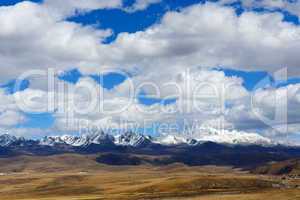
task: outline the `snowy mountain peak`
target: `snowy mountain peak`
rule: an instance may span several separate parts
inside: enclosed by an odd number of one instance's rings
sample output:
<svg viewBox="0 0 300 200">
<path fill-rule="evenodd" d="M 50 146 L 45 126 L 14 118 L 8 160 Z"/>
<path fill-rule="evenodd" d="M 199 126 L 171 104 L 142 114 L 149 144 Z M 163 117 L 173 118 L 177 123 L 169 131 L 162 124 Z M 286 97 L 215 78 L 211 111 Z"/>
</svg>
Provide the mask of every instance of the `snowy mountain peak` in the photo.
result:
<svg viewBox="0 0 300 200">
<path fill-rule="evenodd" d="M 172 135 L 174 134 L 164 135 L 159 137 L 153 142 L 165 145 L 177 145 L 182 144 L 195 145 L 200 144 L 206 142 L 212 142 L 221 144 L 238 145 L 271 145 L 275 144 L 271 140 L 256 133 L 250 133 L 239 131 L 219 130 L 214 128 L 208 127 L 209 128 L 203 127 L 196 132 L 198 133 L 187 134 L 177 135 L 179 134 Z"/>
<path fill-rule="evenodd" d="M 51 146 L 53 146 L 57 144 L 66 144 L 64 140 L 59 136 L 48 136 L 44 137 L 44 138 L 40 140 L 40 145 Z"/>
<path fill-rule="evenodd" d="M 10 145 L 18 140 L 18 138 L 14 136 L 7 134 L 3 134 L 5 135 L 0 135 L 0 146 L 5 147 Z"/>
<path fill-rule="evenodd" d="M 114 142 L 114 137 L 112 135 L 106 134 L 102 132 L 98 134 L 93 134 L 83 136 L 86 137 L 87 140 L 89 144 L 113 144 Z"/>
<path fill-rule="evenodd" d="M 80 136 L 73 136 L 69 135 L 59 136 L 50 136 L 43 138 L 40 142 L 41 145 L 53 146 L 59 144 L 64 144 L 74 146 L 87 146 L 91 144 L 115 145 L 126 146 L 140 147 L 152 143 L 164 145 L 181 145 L 179 144 L 194 145 L 201 144 L 205 142 L 212 142 L 221 144 L 238 145 L 274 145 L 275 143 L 271 141 L 271 140 L 256 133 L 250 133 L 239 131 L 220 130 L 212 128 L 202 128 L 199 132 L 191 134 L 181 134 L 183 135 L 174 134 L 162 135 L 158 137 L 154 138 L 142 134 L 131 132 L 126 132 L 123 134 L 115 136 L 103 133 L 104 132 Z M 4 145 L 5 144 L 4 139 L 2 139 Z"/>
<path fill-rule="evenodd" d="M 233 131 L 223 129 L 221 130 L 216 129 L 209 127 L 211 128 L 202 128 L 200 132 L 197 134 L 193 134 L 192 138 L 190 139 L 195 139 L 200 142 L 205 142 L 205 141 L 218 143 L 227 144 L 251 145 L 270 145 L 274 144 L 270 139 L 262 136 L 256 133 L 250 133 L 241 131 L 231 130 Z"/>
<path fill-rule="evenodd" d="M 59 144 L 65 144 L 73 146 L 86 146 L 92 144 L 113 144 L 114 140 L 113 136 L 106 134 L 102 133 L 96 134 L 92 134 L 80 136 L 65 135 L 61 136 L 49 136 L 45 137 L 40 141 L 40 145 L 53 146 Z"/>
<path fill-rule="evenodd" d="M 141 134 L 130 132 L 126 132 L 125 134 L 119 135 L 115 137 L 115 143 L 116 145 L 127 146 L 135 146 L 135 147 L 144 145 L 148 144 L 152 142 L 152 138 L 150 136 L 146 136 Z"/>
<path fill-rule="evenodd" d="M 188 142 L 189 141 L 185 138 L 180 136 L 172 135 L 166 135 L 158 137 L 155 141 L 155 143 L 158 143 L 164 145 L 172 145 L 187 144 Z"/>
</svg>

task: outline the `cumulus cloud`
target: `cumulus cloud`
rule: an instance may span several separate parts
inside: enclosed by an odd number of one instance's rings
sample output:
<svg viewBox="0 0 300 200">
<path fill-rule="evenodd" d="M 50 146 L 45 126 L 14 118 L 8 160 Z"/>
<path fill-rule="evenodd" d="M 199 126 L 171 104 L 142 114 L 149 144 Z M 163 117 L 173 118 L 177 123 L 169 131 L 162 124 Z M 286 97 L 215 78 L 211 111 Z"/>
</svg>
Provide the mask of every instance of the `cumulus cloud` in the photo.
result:
<svg viewBox="0 0 300 200">
<path fill-rule="evenodd" d="M 12 6 L 5 6 L 0 7 L 0 40 L 1 44 L 0 49 L 0 54 L 1 66 L 4 68 L 10 68 L 10 70 L 4 71 L 1 75 L 2 83 L 8 79 L 14 78 L 27 70 L 34 69 L 46 69 L 50 67 L 60 70 L 66 70 L 76 66 L 84 66 L 88 68 L 93 65 L 98 67 L 106 64 L 113 53 L 105 46 L 100 43 L 112 34 L 112 30 L 105 30 L 97 29 L 92 26 L 84 26 L 64 19 L 78 12 L 86 12 L 97 9 L 116 8 L 122 9 L 122 0 L 116 0 L 109 1 L 99 0 L 86 1 L 78 0 L 69 0 L 63 3 L 51 0 L 39 4 L 27 1 L 22 2 Z M 138 5 L 142 4 L 137 2 Z"/>
<path fill-rule="evenodd" d="M 241 79 L 234 77 L 226 77 L 224 72 L 206 69 L 192 72 L 187 76 L 182 75 L 175 83 L 179 89 L 172 90 L 172 88 L 162 89 L 160 98 L 167 98 L 171 94 L 177 97 L 176 102 L 166 105 L 158 103 L 148 106 L 141 104 L 138 100 L 138 94 L 135 90 L 137 85 L 133 85 L 134 90 L 130 89 L 132 83 L 128 80 L 111 90 L 106 89 L 89 77 L 83 77 L 75 84 L 68 83 L 63 81 L 58 82 L 65 90 L 51 91 L 30 88 L 11 95 L 3 94 L 7 102 L 11 101 L 11 107 L 16 113 L 29 112 L 49 112 L 54 116 L 55 121 L 51 131 L 75 133 L 89 131 L 90 128 L 99 130 L 128 129 L 141 130 L 150 126 L 155 133 L 160 132 L 155 129 L 156 124 L 171 127 L 176 125 L 179 132 L 185 129 L 197 128 L 192 131 L 196 134 L 199 127 L 211 127 L 229 130 L 240 130 L 252 132 L 259 132 L 271 138 L 276 138 L 281 135 L 293 135 L 298 129 L 288 127 L 295 127 L 299 123 L 300 117 L 298 110 L 299 106 L 299 84 L 276 88 L 269 87 L 251 92 L 246 90 Z M 286 118 L 278 117 L 276 113 L 288 110 Z M 145 96 L 156 94 L 149 88 Z M 15 120 L 10 125 L 18 124 L 19 122 Z M 3 108 L 4 113 L 11 110 Z M 167 128 L 164 132 L 175 130 Z M 285 124 L 289 129 L 283 130 Z M 16 115 L 13 119 L 19 119 Z M 190 82 L 187 87 L 186 82 Z M 270 132 L 270 128 L 275 129 Z"/>
<path fill-rule="evenodd" d="M 6 111 L 1 113 L 0 116 L 0 126 L 9 127 L 16 125 L 21 124 L 25 121 L 26 117 L 22 114 L 20 112 L 9 110 Z"/>
<path fill-rule="evenodd" d="M 14 97 L 10 95 L 7 95 L 3 89 L 0 89 L 0 127 L 7 127 L 5 128 L 13 127 L 13 126 L 21 124 L 25 122 L 27 118 L 26 117 L 21 111 L 16 104 L 15 101 Z"/>
<path fill-rule="evenodd" d="M 1 78 L 15 76 L 26 69 L 54 67 L 61 70 L 65 70 L 72 67 L 77 66 L 85 73 L 94 73 L 100 69 L 117 69 L 122 68 L 130 72 L 136 71 L 145 77 L 156 76 L 155 69 L 161 76 L 157 78 L 165 77 L 169 80 L 170 70 L 175 72 L 182 71 L 188 67 L 194 69 L 200 66 L 210 67 L 215 66 L 225 66 L 245 70 L 262 70 L 273 71 L 282 67 L 288 67 L 290 74 L 296 75 L 300 72 L 296 66 L 300 59 L 297 55 L 299 44 L 300 31 L 299 27 L 282 21 L 283 17 L 281 13 L 265 13 L 261 14 L 249 12 L 237 16 L 232 8 L 220 6 L 219 4 L 208 3 L 204 5 L 195 5 L 176 12 L 169 12 L 162 18 L 161 22 L 145 30 L 130 34 L 124 33 L 119 34 L 115 42 L 107 45 L 100 43 L 111 34 L 111 30 L 100 30 L 90 26 L 85 26 L 72 22 L 66 21 L 49 10 L 49 6 L 28 2 L 23 2 L 12 6 L 0 8 L 0 19 L 1 23 L 0 38 L 1 45 L 0 52 L 1 66 L 11 68 Z"/>
<path fill-rule="evenodd" d="M 275 109 L 281 110 L 284 104 L 277 104 L 274 102 L 284 102 L 282 93 L 289 91 L 289 98 L 286 103 L 290 106 L 295 106 L 290 109 L 295 113 L 289 113 L 289 119 L 297 119 L 298 115 L 296 111 L 298 94 L 297 85 L 292 85 L 282 88 L 277 89 L 271 88 L 258 90 L 252 93 L 247 91 L 243 86 L 243 81 L 235 77 L 225 77 L 224 72 L 212 70 L 200 70 L 191 73 L 186 76 L 183 73 L 177 80 L 177 82 L 171 82 L 171 87 L 164 88 L 157 84 L 158 90 L 152 90 L 155 82 L 144 84 L 151 87 L 140 87 L 129 79 L 118 86 L 111 90 L 107 90 L 97 83 L 91 78 L 87 77 L 82 78 L 75 84 L 66 83 L 61 81 L 61 83 L 67 85 L 67 89 L 63 91 L 56 91 L 54 95 L 46 91 L 29 89 L 16 93 L 15 96 L 20 94 L 21 103 L 28 101 L 25 108 L 30 112 L 43 108 L 47 109 L 49 104 L 55 105 L 52 109 L 47 111 L 54 113 L 57 120 L 58 126 L 62 128 L 67 126 L 63 122 L 68 122 L 69 119 L 74 118 L 78 121 L 85 120 L 96 124 L 105 119 L 111 121 L 111 123 L 128 123 L 133 122 L 142 125 L 146 120 L 154 122 L 171 123 L 186 120 L 191 122 L 196 121 L 200 124 L 206 124 L 211 122 L 216 119 L 221 119 L 233 128 L 244 129 L 264 128 L 284 122 L 278 120 L 271 123 L 262 120 L 266 118 L 271 120 Z M 146 96 L 152 96 L 159 92 L 158 98 L 167 98 L 171 95 L 177 99 L 175 103 L 168 105 L 155 104 L 151 106 L 141 105 L 138 101 L 139 92 L 135 89 L 144 89 Z M 55 97 L 50 104 L 48 100 L 49 95 Z M 72 128 L 78 129 L 78 126 L 72 126 Z M 62 92 L 68 92 L 67 96 Z"/>
<path fill-rule="evenodd" d="M 42 84 L 46 79 L 34 79 L 35 83 L 30 88 L 12 95 L 0 93 L 0 126 L 13 126 L 24 120 L 21 111 L 30 112 L 51 112 L 55 118 L 55 128 L 67 131 L 77 131 L 79 126 L 66 126 L 70 118 L 74 118 L 77 122 L 81 120 L 97 125 L 101 124 L 114 126 L 116 123 L 130 125 L 135 123 L 145 125 L 145 120 L 163 123 L 181 123 L 186 120 L 201 125 L 211 125 L 223 120 L 226 128 L 246 130 L 262 129 L 279 124 L 297 124 L 299 119 L 299 85 L 292 85 L 281 88 L 268 88 L 255 91 L 254 94 L 244 88 L 242 79 L 235 77 L 226 77 L 224 72 L 212 70 L 212 67 L 225 66 L 242 70 L 265 70 L 271 72 L 286 66 L 291 74 L 298 76 L 300 71 L 297 65 L 300 61 L 297 53 L 300 48 L 300 27 L 282 21 L 283 15 L 279 13 L 260 13 L 246 12 L 237 17 L 233 8 L 225 7 L 218 3 L 197 4 L 179 11 L 167 12 L 160 22 L 143 31 L 132 33 L 120 33 L 115 41 L 110 44 L 101 43 L 113 32 L 109 30 L 101 30 L 91 26 L 86 26 L 65 20 L 66 17 L 96 9 L 115 8 L 124 9 L 120 0 L 109 1 L 95 0 L 90 1 L 68 0 L 62 6 L 60 1 L 48 0 L 42 3 L 24 2 L 9 7 L 0 7 L 0 53 L 1 69 L 11 69 L 1 71 L 1 81 L 14 77 L 30 69 L 46 69 L 52 67 L 59 71 L 78 67 L 85 76 L 103 71 L 116 69 L 129 72 L 132 76 L 120 85 L 110 90 L 105 89 L 91 78 L 84 76 L 75 85 L 56 80 L 67 88 L 69 96 L 65 96 L 65 90 L 48 91 L 46 86 Z M 151 106 L 142 105 L 137 98 L 141 91 L 148 97 L 153 95 L 159 98 L 177 98 L 176 102 L 169 105 L 155 104 Z M 275 104 L 273 96 L 280 99 L 276 102 L 286 102 L 289 110 L 286 121 L 266 120 L 274 117 L 274 108 L 284 109 L 285 104 Z M 127 11 L 135 11 L 144 9 L 151 4 L 160 2 L 157 0 L 137 0 Z M 81 110 L 88 107 L 91 99 L 95 101 L 94 107 L 106 109 L 84 113 L 76 112 L 75 108 Z M 25 110 L 20 108 L 20 103 L 27 102 Z M 89 93 L 86 88 L 94 88 L 96 93 Z M 285 91 L 289 91 L 285 101 Z M 254 96 L 255 110 L 252 102 Z M 271 6 L 283 6 L 278 4 Z"/>
<path fill-rule="evenodd" d="M 184 70 L 188 67 L 194 68 L 200 66 L 231 66 L 229 67 L 245 70 L 264 70 L 272 72 L 283 67 L 288 67 L 291 74 L 297 75 L 299 72 L 295 66 L 299 63 L 298 56 L 294 53 L 297 52 L 300 31 L 299 27 L 282 21 L 283 15 L 279 13 L 264 13 L 260 14 L 251 12 L 245 12 L 241 16 L 237 16 L 232 8 L 220 6 L 216 4 L 208 3 L 204 5 L 195 5 L 178 12 L 168 12 L 162 19 L 160 24 L 155 25 L 144 31 L 131 34 L 127 33 L 123 33 L 119 35 L 115 43 L 111 45 L 115 50 L 119 58 L 124 58 L 123 63 L 129 63 L 125 66 L 144 66 L 142 71 L 146 74 L 152 74 L 147 69 L 155 70 L 157 67 L 162 74 L 162 69 L 166 69 L 167 73 L 172 69 L 172 71 Z"/>
<path fill-rule="evenodd" d="M 23 2 L 13 6 L 5 7 L 0 7 L 0 24 L 1 28 L 0 35 L 0 53 L 1 67 L 11 69 L 2 71 L 1 80 L 5 80 L 7 76 L 11 78 L 18 76 L 20 73 L 30 69 L 46 69 L 50 67 L 62 70 L 76 65 L 81 62 L 89 60 L 99 59 L 100 50 L 98 44 L 107 36 L 112 32 L 108 30 L 97 30 L 88 26 L 84 27 L 78 24 L 61 20 L 52 14 L 51 12 L 41 5 L 30 2 Z"/>
</svg>

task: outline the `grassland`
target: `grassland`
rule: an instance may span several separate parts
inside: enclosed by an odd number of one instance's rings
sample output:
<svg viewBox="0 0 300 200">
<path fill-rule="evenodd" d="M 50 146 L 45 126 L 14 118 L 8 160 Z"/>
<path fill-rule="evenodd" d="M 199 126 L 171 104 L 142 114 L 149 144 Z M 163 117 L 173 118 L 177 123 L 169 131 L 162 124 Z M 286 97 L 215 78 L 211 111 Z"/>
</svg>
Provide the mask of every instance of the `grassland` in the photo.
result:
<svg viewBox="0 0 300 200">
<path fill-rule="evenodd" d="M 21 157 L 6 159 L 0 159 L 0 199 L 21 200 L 122 200 L 139 200 L 152 199 L 175 200 L 185 199 L 190 200 L 202 199 L 205 200 L 264 200 L 268 199 L 285 200 L 295 200 L 300 199 L 300 189 L 296 188 L 300 181 L 295 180 L 291 181 L 285 180 L 285 187 L 278 187 L 282 182 L 281 177 L 252 175 L 247 172 L 227 167 L 206 166 L 200 167 L 189 167 L 179 164 L 157 167 L 148 165 L 134 166 L 110 166 L 99 164 L 95 161 L 93 156 L 69 155 L 59 155 L 61 156 L 37 157 Z"/>
</svg>

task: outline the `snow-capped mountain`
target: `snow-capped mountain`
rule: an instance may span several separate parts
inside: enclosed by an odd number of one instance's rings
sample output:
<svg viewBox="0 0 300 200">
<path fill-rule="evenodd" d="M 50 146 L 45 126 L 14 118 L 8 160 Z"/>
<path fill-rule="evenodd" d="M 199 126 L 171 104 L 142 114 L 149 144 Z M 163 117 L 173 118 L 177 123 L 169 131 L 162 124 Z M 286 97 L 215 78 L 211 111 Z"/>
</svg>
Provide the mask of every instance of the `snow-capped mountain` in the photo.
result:
<svg viewBox="0 0 300 200">
<path fill-rule="evenodd" d="M 5 135 L 0 135 L 0 145 L 1 147 L 5 147 L 10 145 L 18 140 L 18 138 L 14 136 L 7 134 L 3 134 Z"/>
<path fill-rule="evenodd" d="M 206 142 L 212 142 L 221 144 L 238 145 L 271 145 L 275 144 L 271 140 L 256 133 L 250 133 L 238 131 L 220 130 L 208 127 L 210 128 L 200 128 L 197 133 L 187 134 L 177 135 L 179 134 L 171 135 L 173 134 L 168 135 L 164 135 L 157 138 L 154 142 L 164 145 L 177 145 L 182 144 L 195 145 L 200 144 Z"/>
<path fill-rule="evenodd" d="M 132 146 L 136 147 L 139 146 L 146 145 L 152 142 L 153 139 L 149 136 L 146 136 L 141 134 L 130 132 L 126 132 L 126 133 L 121 135 L 117 135 L 115 138 L 115 143 L 116 145 L 127 146 Z"/>
<path fill-rule="evenodd" d="M 256 133 L 250 133 L 241 131 L 231 130 L 233 131 L 227 130 L 219 130 L 214 128 L 208 127 L 210 128 L 201 128 L 198 134 L 192 134 L 189 138 L 190 140 L 193 139 L 201 143 L 206 142 L 211 142 L 223 144 L 242 145 L 271 145 L 275 144 L 273 141 Z"/>
<path fill-rule="evenodd" d="M 115 136 L 101 132 L 101 133 L 90 134 L 79 136 L 66 135 L 60 136 L 47 136 L 37 142 L 41 145 L 44 146 L 67 145 L 77 147 L 88 146 L 92 144 L 109 145 L 127 146 L 140 147 L 153 143 L 154 144 L 159 144 L 168 146 L 185 144 L 186 145 L 196 145 L 201 144 L 207 142 L 212 142 L 221 144 L 238 145 L 260 145 L 264 146 L 273 145 L 277 145 L 273 141 L 256 133 L 250 133 L 238 131 L 220 130 L 212 128 L 200 128 L 197 133 L 189 134 L 167 134 L 152 138 L 153 137 L 131 132 L 126 132 L 123 134 Z M 19 141 L 25 141 L 25 139 L 19 138 L 6 134 L 0 136 L 0 146 L 8 146 Z"/>
<path fill-rule="evenodd" d="M 114 144 L 114 142 L 115 138 L 111 135 L 103 133 L 99 133 L 101 134 L 96 134 L 86 135 L 87 139 L 90 142 L 88 143 L 99 144 Z"/>
<path fill-rule="evenodd" d="M 61 136 L 48 136 L 43 138 L 40 142 L 41 145 L 52 146 L 60 144 L 64 144 L 73 146 L 77 147 L 82 146 L 87 146 L 91 144 L 113 144 L 123 146 L 133 146 L 135 147 L 144 145 L 148 144 L 152 142 L 152 138 L 149 136 L 145 136 L 141 134 L 130 132 L 123 133 L 125 134 L 115 136 L 107 134 L 102 133 L 98 134 L 93 134 L 78 136 L 65 135 Z"/>
<path fill-rule="evenodd" d="M 45 137 L 40 141 L 40 145 L 53 146 L 59 144 L 64 144 L 74 146 L 86 146 L 92 144 L 113 144 L 114 142 L 114 137 L 108 134 L 102 133 L 98 133 L 100 134 L 92 134 L 80 136 L 65 135 L 61 136 L 49 136 Z"/>
<path fill-rule="evenodd" d="M 61 140 L 65 142 L 63 143 L 73 146 L 85 146 L 83 145 L 87 144 L 87 138 L 85 137 L 81 137 L 69 135 L 63 135 L 62 137 L 61 135 Z"/>
<path fill-rule="evenodd" d="M 174 135 L 162 135 L 164 136 L 160 136 L 154 140 L 154 142 L 159 144 L 166 145 L 175 145 L 184 144 L 188 144 L 188 140 L 185 138 L 180 136 Z"/>
<path fill-rule="evenodd" d="M 63 141 L 62 137 L 58 136 L 48 136 L 44 137 L 44 138 L 40 140 L 40 145 L 51 146 L 53 146 L 59 144 L 66 144 L 64 140 Z"/>
</svg>

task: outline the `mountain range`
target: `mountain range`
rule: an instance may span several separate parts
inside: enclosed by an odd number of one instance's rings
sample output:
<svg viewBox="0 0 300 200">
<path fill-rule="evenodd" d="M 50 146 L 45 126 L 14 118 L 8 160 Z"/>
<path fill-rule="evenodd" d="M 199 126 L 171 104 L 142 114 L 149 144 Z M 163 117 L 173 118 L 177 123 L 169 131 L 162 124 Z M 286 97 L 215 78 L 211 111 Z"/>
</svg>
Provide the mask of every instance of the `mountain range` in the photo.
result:
<svg viewBox="0 0 300 200">
<path fill-rule="evenodd" d="M 198 135 L 162 135 L 155 137 L 129 132 L 119 135 L 111 135 L 103 132 L 95 134 L 90 134 L 79 136 L 66 135 L 60 136 L 48 136 L 38 140 L 25 139 L 5 134 L 0 136 L 0 157 L 7 157 L 25 155 L 36 156 L 44 156 L 68 153 L 77 154 L 92 154 L 96 156 L 98 162 L 111 165 L 119 165 L 138 164 L 145 163 L 155 165 L 163 165 L 175 163 L 182 163 L 190 166 L 205 165 L 227 165 L 248 168 L 266 164 L 269 162 L 277 162 L 300 157 L 300 147 L 285 145 L 281 145 L 255 133 L 245 133 L 229 131 L 221 132 L 214 129 L 205 129 Z"/>
<path fill-rule="evenodd" d="M 182 135 L 176 134 L 169 134 L 161 135 L 156 137 L 130 132 L 125 132 L 124 134 L 116 135 L 105 134 L 104 132 L 83 135 L 81 136 L 64 135 L 62 136 L 48 136 L 36 141 L 41 145 L 46 146 L 65 145 L 69 145 L 75 147 L 81 147 L 88 146 L 94 144 L 111 145 L 113 144 L 119 146 L 128 146 L 137 147 L 144 146 L 150 144 L 157 144 L 170 146 L 171 145 L 195 145 L 207 142 L 212 142 L 220 144 L 231 145 L 254 145 L 269 146 L 276 145 L 276 143 L 267 138 L 255 133 L 250 133 L 234 131 L 220 130 L 215 129 L 211 128 L 206 128 L 201 131 L 201 134 L 189 134 Z M 7 135 L 8 134 L 0 136 L 0 146 L 8 146 L 14 143 L 19 140 L 25 141 L 25 138 L 16 138 L 15 136 Z"/>
</svg>

